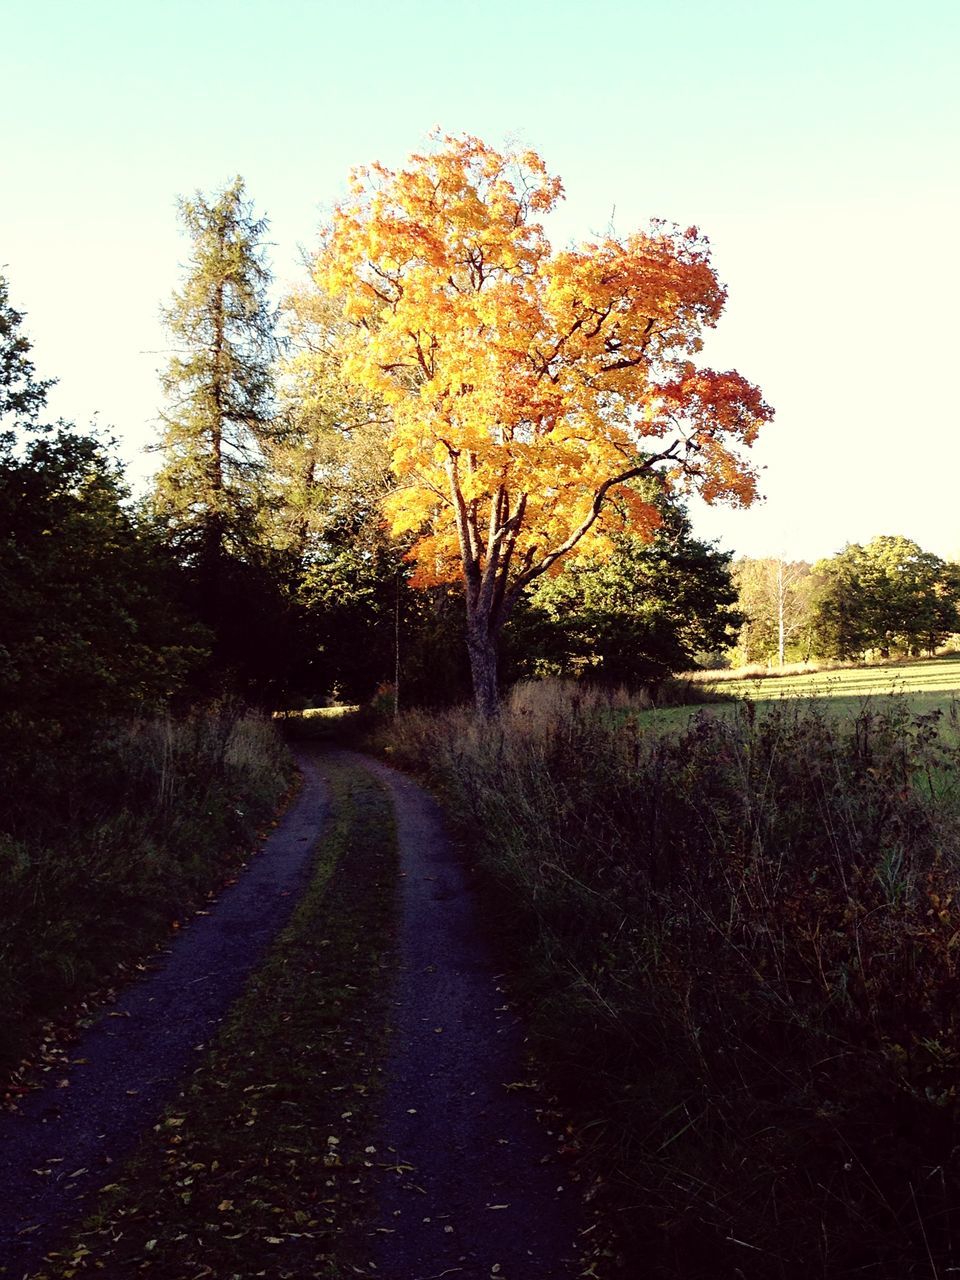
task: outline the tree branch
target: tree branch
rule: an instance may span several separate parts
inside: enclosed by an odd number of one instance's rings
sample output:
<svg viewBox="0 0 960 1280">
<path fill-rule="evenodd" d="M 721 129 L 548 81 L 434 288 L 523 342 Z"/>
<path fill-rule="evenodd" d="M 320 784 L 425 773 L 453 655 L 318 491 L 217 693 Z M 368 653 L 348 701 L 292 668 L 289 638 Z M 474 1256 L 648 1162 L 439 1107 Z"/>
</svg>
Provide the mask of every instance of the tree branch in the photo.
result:
<svg viewBox="0 0 960 1280">
<path fill-rule="evenodd" d="M 648 457 L 642 462 L 603 482 L 595 492 L 589 512 L 581 523 L 564 542 L 545 554 L 537 564 L 530 563 L 518 576 L 510 589 L 505 602 L 507 611 L 511 610 L 525 587 L 548 570 L 556 561 L 573 549 L 591 528 L 601 513 L 606 497 L 611 489 L 649 472 L 656 464 L 669 459 L 679 459 L 680 441 L 674 441 L 661 453 Z"/>
<path fill-rule="evenodd" d="M 458 455 L 450 450 L 446 465 L 457 531 L 469 607 L 475 609 L 480 585 L 480 572 L 477 558 L 473 553 L 470 540 L 467 506 L 459 483 Z"/>
</svg>

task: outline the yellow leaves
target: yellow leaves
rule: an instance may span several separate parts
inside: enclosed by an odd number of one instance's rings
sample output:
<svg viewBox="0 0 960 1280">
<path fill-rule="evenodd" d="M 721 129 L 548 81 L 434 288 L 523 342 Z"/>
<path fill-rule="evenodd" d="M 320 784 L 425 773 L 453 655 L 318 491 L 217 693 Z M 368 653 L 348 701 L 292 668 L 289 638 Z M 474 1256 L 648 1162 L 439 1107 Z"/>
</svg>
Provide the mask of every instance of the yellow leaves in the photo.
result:
<svg viewBox="0 0 960 1280">
<path fill-rule="evenodd" d="M 433 134 L 432 149 L 396 172 L 378 164 L 354 172 L 348 197 L 333 217 L 315 261 L 315 280 L 346 299 L 342 317 L 354 328 L 341 365 L 345 378 L 384 404 L 392 417 L 391 466 L 401 485 L 385 504 L 385 515 L 395 535 L 419 534 L 414 552 L 419 582 L 448 581 L 460 575 L 462 554 L 482 561 L 493 529 L 496 547 L 509 538 L 513 563 L 530 565 L 590 521 L 596 498 L 610 479 L 673 442 L 679 453 L 673 482 L 699 484 L 708 500 L 747 503 L 755 497 L 754 476 L 736 448 L 750 445 L 771 413 L 758 391 L 737 374 L 695 369 L 689 360 L 721 313 L 725 295 L 710 262 L 709 245 L 697 230 L 656 222 L 643 231 L 553 252 L 538 221 L 562 196 L 562 186 L 535 152 L 501 153 L 479 139 Z M 639 535 L 652 538 L 658 517 L 635 494 L 617 486 L 618 510 L 590 528 L 579 550 L 603 555 L 610 530 L 626 520 Z M 461 547 L 457 511 L 462 535 L 470 524 L 470 547 Z M 456 459 L 453 487 L 447 464 Z"/>
<path fill-rule="evenodd" d="M 432 490 L 411 486 L 399 488 L 387 496 L 384 502 L 384 514 L 394 537 L 399 537 L 409 532 L 418 532 L 431 518 L 435 513 L 437 502 L 436 494 Z"/>
</svg>

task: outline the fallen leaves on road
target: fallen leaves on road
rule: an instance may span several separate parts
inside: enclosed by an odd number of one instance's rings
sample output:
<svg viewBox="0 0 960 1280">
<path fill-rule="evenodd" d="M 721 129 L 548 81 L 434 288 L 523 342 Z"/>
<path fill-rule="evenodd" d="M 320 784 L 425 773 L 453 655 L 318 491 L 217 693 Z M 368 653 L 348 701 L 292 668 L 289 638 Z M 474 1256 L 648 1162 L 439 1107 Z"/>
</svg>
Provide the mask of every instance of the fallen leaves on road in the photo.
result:
<svg viewBox="0 0 960 1280">
<path fill-rule="evenodd" d="M 344 769 L 336 825 L 318 853 L 314 880 L 289 925 L 201 1058 L 179 1102 L 147 1133 L 136 1156 L 103 1189 L 90 1219 L 70 1244 L 50 1256 L 41 1274 L 47 1280 L 69 1280 L 81 1273 L 166 1280 L 220 1276 L 249 1280 L 259 1276 L 332 1275 L 332 1255 L 349 1259 L 348 1239 L 353 1236 L 381 1167 L 370 1160 L 371 1099 L 376 1096 L 386 1016 L 386 989 L 381 973 L 392 942 L 396 904 L 393 881 L 395 851 L 386 799 L 377 785 Z"/>
</svg>

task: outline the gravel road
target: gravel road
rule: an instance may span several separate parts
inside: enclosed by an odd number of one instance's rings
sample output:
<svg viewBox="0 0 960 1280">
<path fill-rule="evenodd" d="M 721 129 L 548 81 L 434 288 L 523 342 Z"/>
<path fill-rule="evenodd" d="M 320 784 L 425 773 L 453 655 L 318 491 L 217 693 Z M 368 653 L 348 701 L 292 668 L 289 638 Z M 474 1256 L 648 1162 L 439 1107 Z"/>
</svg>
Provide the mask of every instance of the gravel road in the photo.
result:
<svg viewBox="0 0 960 1280">
<path fill-rule="evenodd" d="M 464 866 L 445 832 L 439 807 L 419 786 L 387 766 L 354 753 L 341 752 L 340 759 L 369 771 L 389 789 L 395 807 L 401 863 L 402 918 L 391 1043 L 388 1051 L 377 1161 L 396 1167 L 385 1175 L 377 1213 L 366 1238 L 370 1275 L 380 1280 L 571 1280 L 577 1273 L 578 1198 L 555 1159 L 555 1144 L 538 1124 L 524 1083 L 522 1030 L 504 1000 Z M 329 806 L 313 752 L 297 754 L 305 781 L 297 799 L 240 879 L 179 935 L 153 971 L 129 987 L 74 1047 L 69 1072 L 25 1099 L 18 1114 L 0 1117 L 0 1275 L 13 1280 L 30 1275 L 84 1208 L 86 1197 L 111 1180 L 110 1164 L 121 1161 L 180 1089 L 193 1063 L 298 900 Z"/>
</svg>

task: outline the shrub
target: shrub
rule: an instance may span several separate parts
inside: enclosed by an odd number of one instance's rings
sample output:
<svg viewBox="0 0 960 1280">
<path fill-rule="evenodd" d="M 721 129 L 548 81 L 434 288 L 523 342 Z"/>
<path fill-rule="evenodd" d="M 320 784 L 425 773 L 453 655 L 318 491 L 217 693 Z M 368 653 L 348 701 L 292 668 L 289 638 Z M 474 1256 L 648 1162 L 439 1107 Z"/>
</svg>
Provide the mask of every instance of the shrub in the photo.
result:
<svg viewBox="0 0 960 1280">
<path fill-rule="evenodd" d="M 540 1048 L 587 1128 L 612 1196 L 626 1263 L 666 1276 L 928 1276 L 950 1255 L 960 1193 L 955 1151 L 958 1141 L 960 872 L 956 724 L 945 734 L 938 714 L 913 716 L 902 699 L 883 699 L 845 726 L 815 704 L 782 703 L 760 712 L 747 703 L 722 716 L 701 712 L 679 733 L 659 734 L 625 704 L 555 688 L 517 694 L 498 722 L 486 726 L 463 712 L 442 717 L 402 716 L 386 741 L 395 759 L 432 775 L 481 849 L 513 922 L 517 967 L 536 973 L 529 985 Z"/>
<path fill-rule="evenodd" d="M 219 706 L 178 719 L 167 716 L 122 725 L 84 756 L 51 754 L 37 764 L 32 783 L 1 812 L 7 832 L 0 837 L 0 1074 L 13 1068 L 42 1017 L 54 1017 L 66 1003 L 77 1000 L 162 938 L 172 921 L 199 903 L 248 852 L 259 825 L 271 814 L 290 779 L 290 758 L 271 722 L 241 709 Z"/>
</svg>

